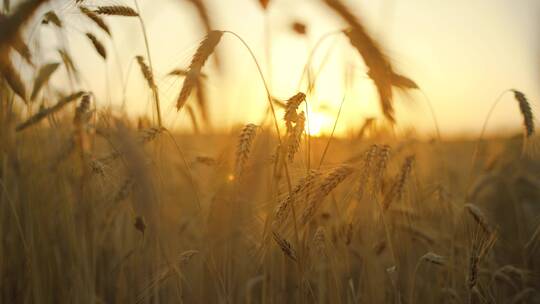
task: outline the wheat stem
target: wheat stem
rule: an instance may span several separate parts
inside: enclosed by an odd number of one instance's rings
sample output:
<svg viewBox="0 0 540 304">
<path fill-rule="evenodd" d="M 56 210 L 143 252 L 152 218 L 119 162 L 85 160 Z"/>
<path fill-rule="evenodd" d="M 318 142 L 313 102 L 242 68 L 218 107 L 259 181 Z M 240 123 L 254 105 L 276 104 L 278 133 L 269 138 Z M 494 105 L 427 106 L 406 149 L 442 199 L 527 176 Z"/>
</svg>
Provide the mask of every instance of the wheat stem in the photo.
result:
<svg viewBox="0 0 540 304">
<path fill-rule="evenodd" d="M 137 0 L 133 0 L 137 12 L 137 16 L 140 24 L 144 39 L 146 50 L 150 71 L 153 75 L 154 72 L 150 50 L 147 32 L 145 24 L 143 19 L 142 18 L 139 5 Z M 157 116 L 158 122 L 158 126 L 162 128 L 162 120 L 160 106 L 160 101 L 158 89 L 154 91 L 154 96 L 156 107 Z"/>
<path fill-rule="evenodd" d="M 346 96 L 343 96 L 337 115 L 334 123 L 332 131 L 328 140 L 325 147 L 319 163 L 319 167 L 318 168 L 320 169 L 324 161 L 324 159 L 326 155 L 329 148 L 329 146 L 334 135 L 337 125 L 342 109 L 344 103 L 346 98 Z"/>
</svg>

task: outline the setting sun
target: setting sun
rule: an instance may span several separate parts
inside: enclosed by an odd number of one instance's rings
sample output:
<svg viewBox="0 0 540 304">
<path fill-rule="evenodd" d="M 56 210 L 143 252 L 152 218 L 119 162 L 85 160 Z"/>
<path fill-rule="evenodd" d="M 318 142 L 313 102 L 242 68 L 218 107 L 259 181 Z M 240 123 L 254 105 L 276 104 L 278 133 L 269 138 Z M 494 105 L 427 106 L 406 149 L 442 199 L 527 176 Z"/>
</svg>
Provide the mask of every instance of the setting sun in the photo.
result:
<svg viewBox="0 0 540 304">
<path fill-rule="evenodd" d="M 308 125 L 306 128 L 306 132 L 311 136 L 317 137 L 326 134 L 330 134 L 332 129 L 332 120 L 329 116 L 319 112 L 314 112 L 309 114 L 308 121 Z"/>
</svg>

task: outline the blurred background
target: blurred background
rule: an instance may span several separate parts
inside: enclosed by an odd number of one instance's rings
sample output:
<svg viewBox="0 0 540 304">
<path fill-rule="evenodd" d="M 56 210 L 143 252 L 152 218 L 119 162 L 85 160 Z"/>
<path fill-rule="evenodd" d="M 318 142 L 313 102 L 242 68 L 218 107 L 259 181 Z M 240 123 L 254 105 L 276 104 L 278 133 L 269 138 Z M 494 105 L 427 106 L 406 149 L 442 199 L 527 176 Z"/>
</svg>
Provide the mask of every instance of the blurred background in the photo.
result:
<svg viewBox="0 0 540 304">
<path fill-rule="evenodd" d="M 506 89 L 515 88 L 525 92 L 535 108 L 539 99 L 540 43 L 540 2 L 536 0 L 457 0 L 453 1 L 427 0 L 355 0 L 345 2 L 378 41 L 398 70 L 415 81 L 423 90 L 397 96 L 398 130 L 415 130 L 421 135 L 433 136 L 434 128 L 425 96 L 432 101 L 443 135 L 448 136 L 476 136 L 479 132 L 485 115 L 496 98 Z M 257 0 L 205 0 L 211 28 L 233 31 L 243 37 L 253 49 L 260 62 L 276 98 L 285 99 L 297 93 L 300 76 L 311 49 L 324 34 L 344 28 L 346 24 L 319 0 L 272 0 L 265 11 Z M 81 72 L 83 85 L 96 92 L 98 104 L 120 108 L 125 83 L 127 96 L 126 109 L 131 115 L 152 115 L 152 94 L 147 88 L 134 59 L 135 55 L 145 55 L 144 43 L 137 20 L 133 18 L 107 18 L 113 39 L 96 30 L 93 24 L 83 18 L 74 1 L 56 1 L 49 4 L 64 17 L 66 37 L 57 34 L 53 26 L 36 26 L 31 29 L 33 41 L 41 43 L 40 61 L 58 60 L 54 44 L 66 44 Z M 315 92 L 310 97 L 312 135 L 330 134 L 340 103 L 344 100 L 342 114 L 336 130 L 337 135 L 344 136 L 359 129 L 366 117 L 382 118 L 373 84 L 366 76 L 366 69 L 359 55 L 342 35 L 324 39 L 314 56 L 313 68 L 321 71 Z M 191 128 L 186 112 L 177 113 L 174 105 L 182 83 L 182 78 L 166 76 L 174 68 L 187 68 L 195 50 L 207 31 L 193 2 L 185 0 L 140 0 L 142 16 L 147 26 L 156 78 L 162 97 L 162 109 L 166 126 L 187 130 Z M 216 70 L 214 59 L 203 69 L 208 76 L 205 84 L 208 94 L 212 130 L 226 131 L 238 124 L 261 121 L 267 107 L 264 90 L 255 66 L 240 42 L 226 36 L 217 48 L 222 70 Z M 496 110 L 488 126 L 488 134 L 518 132 L 522 119 L 509 93 Z M 106 63 L 95 53 L 84 34 L 90 30 L 109 48 L 110 55 Z M 102 1 L 84 1 L 87 7 L 102 5 L 134 5 L 129 0 Z M 51 81 L 60 87 L 67 82 L 58 72 Z M 294 22 L 305 24 L 305 36 L 293 30 Z"/>
</svg>

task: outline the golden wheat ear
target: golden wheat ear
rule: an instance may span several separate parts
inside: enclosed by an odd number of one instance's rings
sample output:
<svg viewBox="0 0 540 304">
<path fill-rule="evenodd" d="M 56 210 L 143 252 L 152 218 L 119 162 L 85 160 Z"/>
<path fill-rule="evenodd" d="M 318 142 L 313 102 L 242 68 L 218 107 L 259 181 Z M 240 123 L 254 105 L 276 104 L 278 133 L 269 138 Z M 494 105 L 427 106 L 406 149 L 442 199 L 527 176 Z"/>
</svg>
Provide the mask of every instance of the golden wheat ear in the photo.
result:
<svg viewBox="0 0 540 304">
<path fill-rule="evenodd" d="M 23 101 L 27 102 L 26 95 L 26 88 L 22 80 L 19 75 L 15 70 L 11 62 L 7 58 L 5 59 L 0 58 L 0 72 L 7 83 L 14 93 L 20 97 Z"/>
<path fill-rule="evenodd" d="M 242 175 L 245 165 L 248 161 L 252 145 L 254 141 L 258 127 L 257 125 L 251 124 L 247 124 L 243 129 L 239 137 L 236 154 L 235 177 L 238 178 Z"/>
<path fill-rule="evenodd" d="M 202 41 L 193 57 L 187 72 L 181 91 L 177 100 L 176 106 L 178 111 L 182 109 L 190 95 L 193 89 L 193 88 L 197 86 L 200 73 L 202 68 L 209 57 L 213 52 L 223 36 L 223 31 L 210 31 L 203 41 Z"/>
<path fill-rule="evenodd" d="M 97 53 L 105 60 L 107 59 L 107 52 L 105 46 L 98 40 L 96 36 L 91 33 L 86 33 L 86 35 L 89 40 L 92 44 Z"/>
<path fill-rule="evenodd" d="M 33 89 L 31 95 L 30 99 L 35 100 L 37 96 L 44 84 L 48 82 L 51 77 L 61 64 L 57 63 L 49 63 L 41 67 L 35 80 Z"/>
<path fill-rule="evenodd" d="M 104 31 L 110 36 L 111 36 L 111 32 L 109 27 L 103 19 L 97 14 L 86 7 L 84 6 L 79 6 L 80 11 L 100 28 Z"/>
<path fill-rule="evenodd" d="M 517 101 L 518 102 L 521 114 L 522 114 L 525 134 L 527 138 L 531 137 L 535 132 L 534 119 L 534 115 L 530 104 L 528 100 L 525 95 L 521 92 L 514 89 L 510 91 L 514 92 L 514 96 Z"/>
<path fill-rule="evenodd" d="M 412 80 L 402 75 L 397 74 L 393 73 L 391 77 L 391 81 L 393 86 L 395 86 L 399 88 L 412 89 L 419 89 L 419 86 Z"/>
<path fill-rule="evenodd" d="M 125 6 L 116 5 L 114 6 L 99 6 L 94 12 L 97 14 L 102 15 L 117 16 L 134 17 L 138 17 L 139 15 L 136 11 L 129 7 Z"/>
</svg>

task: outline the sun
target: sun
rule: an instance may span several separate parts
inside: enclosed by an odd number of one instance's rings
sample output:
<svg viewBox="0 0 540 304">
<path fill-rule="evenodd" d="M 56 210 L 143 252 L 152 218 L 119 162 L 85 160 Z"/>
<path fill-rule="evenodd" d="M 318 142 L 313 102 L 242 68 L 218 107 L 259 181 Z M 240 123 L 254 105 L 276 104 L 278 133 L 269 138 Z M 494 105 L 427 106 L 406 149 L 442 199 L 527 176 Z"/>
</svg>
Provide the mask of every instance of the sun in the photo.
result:
<svg viewBox="0 0 540 304">
<path fill-rule="evenodd" d="M 310 113 L 308 118 L 309 122 L 306 126 L 306 132 L 308 132 L 310 136 L 317 137 L 321 136 L 326 133 L 328 133 L 331 126 L 331 118 L 326 115 L 322 113 L 317 112 Z"/>
</svg>

